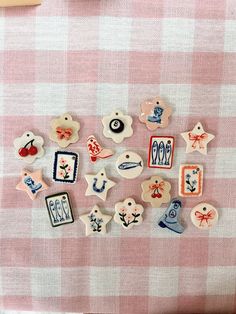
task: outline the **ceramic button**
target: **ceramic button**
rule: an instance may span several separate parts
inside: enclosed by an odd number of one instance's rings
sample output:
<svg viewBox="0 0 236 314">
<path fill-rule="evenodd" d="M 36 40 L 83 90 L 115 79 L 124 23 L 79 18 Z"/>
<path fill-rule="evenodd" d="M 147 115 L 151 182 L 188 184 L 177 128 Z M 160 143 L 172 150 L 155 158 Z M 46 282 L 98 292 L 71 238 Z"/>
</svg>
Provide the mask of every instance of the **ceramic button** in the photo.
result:
<svg viewBox="0 0 236 314">
<path fill-rule="evenodd" d="M 211 204 L 205 203 L 200 203 L 192 209 L 191 214 L 191 220 L 192 222 L 197 228 L 202 229 L 208 229 L 212 227 L 217 223 L 218 219 L 218 213 L 215 207 L 214 208 Z"/>
<path fill-rule="evenodd" d="M 118 224 L 122 225 L 123 228 L 128 229 L 129 229 L 136 225 L 136 226 L 141 224 L 143 220 L 142 215 L 142 214 L 144 210 L 142 205 L 138 204 L 137 205 L 133 198 L 128 198 L 123 201 L 124 202 L 119 202 L 115 204 L 115 210 L 114 221 Z"/>
<path fill-rule="evenodd" d="M 104 167 L 103 169 L 98 172 L 97 174 L 91 175 L 85 175 L 85 179 L 86 179 L 88 186 L 85 195 L 87 196 L 91 195 L 95 195 L 105 201 L 107 197 L 107 194 L 108 190 L 112 188 L 116 183 L 109 179 L 106 174 Z"/>
<path fill-rule="evenodd" d="M 206 155 L 207 153 L 207 145 L 215 136 L 209 133 L 206 133 L 203 128 L 202 124 L 199 121 L 192 130 L 187 132 L 181 133 L 181 135 L 185 141 L 187 145 L 186 148 L 186 153 L 190 153 L 196 151 L 200 152 L 202 154 Z"/>
<path fill-rule="evenodd" d="M 153 208 L 154 207 L 159 207 L 162 205 L 161 204 L 170 202 L 170 194 L 171 186 L 169 182 L 168 181 L 164 181 L 160 176 L 153 176 L 148 180 L 144 181 L 141 185 L 142 189 L 142 200 L 146 202 L 150 202 Z"/>
<path fill-rule="evenodd" d="M 79 157 L 77 153 L 64 151 L 56 151 L 54 157 L 53 175 L 53 179 L 55 182 L 68 183 L 75 183 L 77 179 L 78 166 L 79 162 Z"/>
<path fill-rule="evenodd" d="M 172 168 L 174 152 L 174 137 L 170 136 L 151 136 L 150 141 L 149 147 L 148 166 L 150 168 L 157 168 L 168 169 Z"/>
<path fill-rule="evenodd" d="M 192 197 L 201 196 L 203 191 L 203 166 L 198 164 L 182 164 L 181 166 L 180 164 L 179 177 L 179 195 L 185 197 Z"/>
<path fill-rule="evenodd" d="M 110 138 L 116 143 L 121 143 L 124 139 L 132 136 L 133 134 L 132 124 L 133 120 L 129 115 L 124 115 L 121 111 L 117 110 L 117 111 L 113 112 L 108 116 L 103 117 L 102 121 L 103 125 L 103 133 L 105 137 Z"/>
<path fill-rule="evenodd" d="M 126 151 L 119 156 L 116 162 L 116 168 L 119 174 L 123 177 L 127 179 L 132 179 L 137 177 L 142 173 L 143 169 L 143 161 L 141 157 L 136 153 L 130 151 Z"/>
<path fill-rule="evenodd" d="M 77 142 L 79 139 L 78 132 L 80 128 L 80 123 L 76 121 L 73 121 L 72 117 L 67 113 L 65 113 L 58 118 L 51 121 L 51 131 L 49 136 L 52 141 L 56 142 L 59 146 L 64 148 L 68 146 L 73 143 Z"/>
<path fill-rule="evenodd" d="M 44 181 L 42 178 L 42 170 L 37 170 L 33 172 L 31 172 L 27 170 L 23 170 L 21 174 L 21 181 L 17 184 L 16 189 L 19 190 L 26 192 L 31 199 L 34 200 L 39 192 L 40 192 L 47 189 L 49 187 L 48 186 Z"/>
<path fill-rule="evenodd" d="M 104 159 L 112 156 L 114 153 L 111 149 L 103 148 L 99 143 L 95 137 L 94 135 L 90 135 L 87 140 L 87 149 L 90 156 L 90 161 L 93 162 L 94 162 L 99 159 Z"/>
<path fill-rule="evenodd" d="M 45 199 L 49 215 L 50 220 L 53 227 L 55 227 L 66 224 L 73 223 L 74 221 L 70 202 L 68 193 L 67 192 L 64 192 L 60 193 L 47 196 Z"/>
<path fill-rule="evenodd" d="M 167 127 L 169 122 L 169 118 L 172 113 L 172 109 L 168 106 L 165 103 L 161 98 L 157 97 L 155 98 L 150 100 L 144 101 L 141 105 L 141 112 L 139 116 L 139 120 L 143 123 L 145 123 L 147 128 L 152 131 L 156 130 L 158 128 L 163 128 Z"/>
<path fill-rule="evenodd" d="M 44 155 L 44 151 L 43 147 L 44 141 L 42 137 L 34 135 L 34 133 L 30 131 L 26 131 L 22 136 L 17 138 L 14 140 L 15 154 L 18 159 L 23 160 L 27 163 L 32 163 L 34 162 L 36 158 L 40 158 Z"/>
<path fill-rule="evenodd" d="M 172 200 L 169 206 L 165 211 L 161 218 L 159 219 L 158 224 L 161 228 L 167 228 L 172 231 L 179 234 L 183 233 L 184 229 L 184 228 L 179 219 L 180 210 L 182 206 L 182 201 L 176 198 Z"/>
<path fill-rule="evenodd" d="M 106 227 L 107 223 L 112 219 L 112 216 L 103 214 L 100 210 L 98 206 L 94 206 L 91 212 L 84 215 L 82 215 L 79 217 L 86 226 L 86 236 L 97 233 L 104 234 L 107 232 Z"/>
</svg>

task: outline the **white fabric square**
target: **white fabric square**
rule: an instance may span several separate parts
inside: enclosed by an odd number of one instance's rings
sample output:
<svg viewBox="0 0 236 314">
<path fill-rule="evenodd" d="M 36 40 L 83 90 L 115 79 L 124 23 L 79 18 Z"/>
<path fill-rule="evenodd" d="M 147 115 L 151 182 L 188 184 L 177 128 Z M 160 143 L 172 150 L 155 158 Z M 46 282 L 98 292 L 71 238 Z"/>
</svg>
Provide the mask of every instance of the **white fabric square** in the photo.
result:
<svg viewBox="0 0 236 314">
<path fill-rule="evenodd" d="M 128 18 L 122 18 L 103 16 L 104 17 L 100 17 L 100 31 L 99 48 L 104 50 L 119 51 L 124 51 L 122 50 L 128 51 L 130 46 L 130 42 L 131 24 L 132 19 Z"/>
<path fill-rule="evenodd" d="M 207 294 L 210 295 L 234 295 L 235 293 L 236 271 L 236 267 L 232 266 L 216 266 L 212 267 L 208 267 L 207 276 Z"/>
<path fill-rule="evenodd" d="M 3 115 L 4 113 L 4 94 L 3 96 L 4 90 L 4 85 L 0 83 L 0 115 Z M 1 41 L 0 43 L 1 45 Z"/>
<path fill-rule="evenodd" d="M 35 29 L 36 37 L 35 35 L 36 41 L 36 49 L 41 50 L 60 50 L 64 51 L 67 47 L 68 27 L 68 18 L 64 16 L 57 17 L 47 16 L 43 17 L 38 15 L 36 18 L 36 25 Z"/>
<path fill-rule="evenodd" d="M 236 227 L 235 229 L 236 223 L 236 212 L 235 208 L 222 208 L 218 209 L 219 219 L 216 227 L 212 228 L 209 230 L 209 234 L 211 238 L 236 238 Z"/>
<path fill-rule="evenodd" d="M 4 48 L 4 39 L 5 35 L 4 31 L 5 27 L 5 21 L 4 17 L 1 17 L 0 15 L 0 50 L 3 50 Z"/>
<path fill-rule="evenodd" d="M 169 18 L 164 18 L 162 21 L 162 42 L 161 47 L 163 51 L 170 51 L 179 52 L 177 51 L 189 52 L 193 51 L 194 33 L 194 20 L 192 19 L 183 19 L 177 18 L 173 19 Z"/>
<path fill-rule="evenodd" d="M 120 268 L 116 267 L 91 267 L 90 270 L 90 279 L 89 277 L 90 285 L 90 295 L 91 297 L 96 296 L 115 296 L 119 295 L 120 272 Z"/>
<path fill-rule="evenodd" d="M 219 147 L 216 149 L 215 176 L 215 177 L 224 179 L 229 178 L 236 178 L 236 169 L 235 165 L 236 157 L 236 148 L 228 147 Z"/>
<path fill-rule="evenodd" d="M 1 270 L 2 274 L 8 279 L 6 283 L 5 281 L 4 288 L 4 294 L 7 295 L 11 295 L 13 290 L 15 295 L 20 296 L 27 296 L 31 293 L 30 288 L 29 280 L 25 280 L 28 279 L 29 270 L 25 267 L 3 267 Z M 0 283 L 4 282 L 2 277 L 0 281 Z M 1 290 L 1 285 L 0 288 L 0 295 L 2 295 Z"/>
<path fill-rule="evenodd" d="M 67 92 L 66 85 L 64 84 L 58 84 L 40 83 L 35 85 L 35 106 L 34 113 L 38 115 L 54 115 L 59 116 L 64 113 L 66 112 L 67 100 Z"/>
<path fill-rule="evenodd" d="M 97 85 L 97 114 L 100 115 L 108 115 L 113 111 L 117 109 L 121 110 L 125 114 L 127 113 L 128 105 L 128 84 L 114 84 L 102 83 Z"/>
<path fill-rule="evenodd" d="M 224 51 L 227 52 L 236 52 L 236 21 L 234 20 L 225 20 L 224 37 Z"/>
<path fill-rule="evenodd" d="M 222 117 L 236 117 L 236 108 L 235 101 L 236 89 L 236 85 L 222 85 L 221 88 L 220 106 L 219 115 Z"/>
<path fill-rule="evenodd" d="M 39 297 L 37 298 L 44 297 L 60 297 L 61 295 L 61 273 L 60 268 L 45 268 L 39 267 L 41 268 L 32 268 L 31 271 L 31 280 L 32 296 Z"/>
<path fill-rule="evenodd" d="M 179 268 L 177 267 L 150 267 L 149 274 L 149 295 L 151 296 L 166 297 L 173 297 L 178 295 L 178 286 L 179 272 Z"/>
</svg>

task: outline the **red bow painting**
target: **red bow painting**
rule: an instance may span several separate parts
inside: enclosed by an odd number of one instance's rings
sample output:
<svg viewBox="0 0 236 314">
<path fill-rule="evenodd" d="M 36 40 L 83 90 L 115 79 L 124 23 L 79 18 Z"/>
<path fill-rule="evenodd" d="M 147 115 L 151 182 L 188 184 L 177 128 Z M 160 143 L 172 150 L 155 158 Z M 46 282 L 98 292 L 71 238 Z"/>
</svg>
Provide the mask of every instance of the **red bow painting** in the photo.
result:
<svg viewBox="0 0 236 314">
<path fill-rule="evenodd" d="M 207 133 L 203 133 L 199 135 L 191 133 L 191 132 L 188 133 L 189 137 L 189 141 L 190 140 L 194 141 L 192 145 L 193 148 L 196 148 L 198 143 L 199 147 L 200 148 L 204 148 L 202 141 L 206 139 L 208 137 Z"/>
<path fill-rule="evenodd" d="M 59 127 L 57 127 L 56 130 L 57 136 L 60 140 L 65 139 L 65 140 L 69 140 L 73 132 L 71 128 L 66 128 L 66 129 Z"/>
<path fill-rule="evenodd" d="M 202 224 L 204 221 L 208 224 L 206 225 L 209 225 L 208 220 L 210 220 L 214 219 L 215 215 L 215 212 L 212 210 L 211 209 L 208 213 L 204 214 L 200 213 L 202 212 L 197 211 L 196 210 L 195 215 L 198 220 L 200 220 L 200 225 L 198 226 L 202 226 Z"/>
<path fill-rule="evenodd" d="M 162 191 L 163 193 L 164 189 L 164 185 L 165 185 L 164 181 L 159 182 L 161 183 L 157 183 L 151 184 L 149 186 L 149 191 L 153 192 L 152 193 L 152 198 L 161 198 L 162 196 L 162 194 L 158 191 Z"/>
</svg>

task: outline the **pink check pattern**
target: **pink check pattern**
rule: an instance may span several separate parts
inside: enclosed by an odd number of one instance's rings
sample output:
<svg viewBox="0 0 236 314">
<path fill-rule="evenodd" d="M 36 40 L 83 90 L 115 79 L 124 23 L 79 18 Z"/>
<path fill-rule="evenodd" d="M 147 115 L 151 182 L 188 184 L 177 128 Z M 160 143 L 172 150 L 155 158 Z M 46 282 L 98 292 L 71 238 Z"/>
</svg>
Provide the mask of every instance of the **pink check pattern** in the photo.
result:
<svg viewBox="0 0 236 314">
<path fill-rule="evenodd" d="M 235 165 L 236 149 L 236 107 L 235 103 L 236 87 L 236 8 L 234 0 L 48 0 L 44 0 L 42 6 L 29 8 L 0 9 L 0 158 L 0 224 L 1 228 L 0 247 L 0 309 L 102 313 L 162 314 L 167 313 L 236 313 L 236 169 Z M 202 197 L 194 199 L 184 199 L 183 219 L 186 225 L 186 231 L 180 236 L 157 227 L 157 221 L 166 208 L 152 209 L 145 204 L 144 223 L 128 232 L 112 221 L 105 236 L 86 237 L 83 223 L 78 220 L 78 216 L 87 212 L 96 204 L 114 214 L 114 203 L 130 196 L 140 203 L 141 188 L 140 183 L 156 171 L 147 168 L 137 180 L 128 181 L 118 177 L 114 168 L 115 157 L 91 165 L 86 149 L 86 138 L 94 133 L 105 147 L 112 147 L 119 152 L 127 148 L 138 152 L 146 159 L 150 133 L 138 120 L 139 105 L 145 98 L 161 95 L 174 111 L 169 127 L 153 134 L 176 136 L 177 140 L 174 168 L 160 173 L 172 182 L 172 197 L 177 196 L 178 170 L 180 163 L 195 162 L 203 164 L 205 169 L 204 193 Z M 68 111 L 81 122 L 80 141 L 69 148 L 80 153 L 81 160 L 78 183 L 72 186 L 52 183 L 52 158 L 57 146 L 48 139 L 50 119 Z M 44 192 L 33 202 L 23 192 L 14 190 L 21 170 L 25 165 L 14 157 L 13 140 L 26 130 L 31 130 L 45 138 L 46 156 L 35 162 L 29 170 L 42 168 L 50 189 Z M 101 117 L 117 108 L 134 116 L 134 136 L 117 145 L 102 136 Z M 56 228 L 51 228 L 44 200 L 44 196 L 65 190 L 70 193 L 76 223 Z M 200 120 L 207 131 L 217 136 L 209 145 L 209 153 L 206 157 L 199 154 L 185 155 L 185 142 L 179 136 L 180 132 L 191 129 Z M 104 204 L 94 197 L 85 197 L 86 185 L 83 174 L 99 171 L 106 164 L 109 177 L 118 183 Z M 190 209 L 197 203 L 204 200 L 210 202 L 219 209 L 219 224 L 211 231 L 200 231 L 190 223 Z"/>
</svg>

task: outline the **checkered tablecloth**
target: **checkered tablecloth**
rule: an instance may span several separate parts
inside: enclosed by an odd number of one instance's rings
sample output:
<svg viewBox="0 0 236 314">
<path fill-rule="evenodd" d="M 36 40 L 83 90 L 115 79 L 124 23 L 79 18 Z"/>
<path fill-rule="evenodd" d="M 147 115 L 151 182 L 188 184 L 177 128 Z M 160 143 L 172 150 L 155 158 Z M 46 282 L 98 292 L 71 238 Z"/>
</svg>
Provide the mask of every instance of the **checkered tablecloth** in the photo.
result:
<svg viewBox="0 0 236 314">
<path fill-rule="evenodd" d="M 236 313 L 236 168 L 235 164 L 236 146 L 236 0 L 44 0 L 40 7 L 0 9 L 0 190 L 0 309 L 105 313 L 140 314 L 187 313 Z M 96 204 L 109 213 L 114 213 L 114 203 L 130 196 L 142 203 L 140 182 L 154 174 L 160 174 L 172 183 L 172 197 L 177 196 L 179 164 L 187 162 L 197 162 L 204 165 L 205 171 L 203 196 L 195 199 L 185 198 L 182 214 L 186 229 L 182 236 L 157 227 L 157 221 L 166 208 L 152 208 L 144 204 L 145 208 L 143 224 L 127 231 L 112 221 L 105 236 L 85 237 L 85 228 L 78 216 L 87 212 Z M 52 182 L 52 161 L 57 145 L 48 139 L 51 118 L 68 112 L 81 122 L 80 141 L 68 148 L 80 153 L 79 179 L 75 185 L 64 185 Z M 146 161 L 150 134 L 176 136 L 177 142 L 173 169 L 161 171 L 146 169 L 140 177 L 131 181 L 119 178 L 114 166 L 118 154 L 126 149 L 139 152 Z M 174 111 L 168 128 L 151 133 L 138 120 L 139 105 L 143 100 L 158 95 L 162 96 Z M 134 136 L 117 145 L 103 137 L 101 118 L 115 109 L 120 109 L 134 117 Z M 45 138 L 46 155 L 29 167 L 14 157 L 13 139 L 29 129 Z M 55 228 L 51 227 L 44 199 L 46 195 L 65 191 L 70 192 L 75 220 L 73 224 Z M 206 157 L 197 153 L 185 155 L 185 144 L 179 133 L 193 128 L 198 121 L 202 122 L 205 130 L 217 136 L 209 145 L 209 152 Z M 14 189 L 20 178 L 20 170 L 27 166 L 28 170 L 42 169 L 50 189 L 39 194 L 37 199 L 32 202 L 25 193 Z M 86 182 L 83 175 L 99 171 L 105 165 L 107 173 L 117 184 L 111 191 L 105 203 L 94 197 L 85 197 Z M 211 202 L 219 211 L 219 224 L 209 231 L 198 230 L 191 223 L 189 214 L 192 207 L 201 201 Z M 116 149 L 116 156 L 91 166 L 86 149 L 86 139 L 91 134 L 95 134 L 103 145 Z"/>
</svg>

